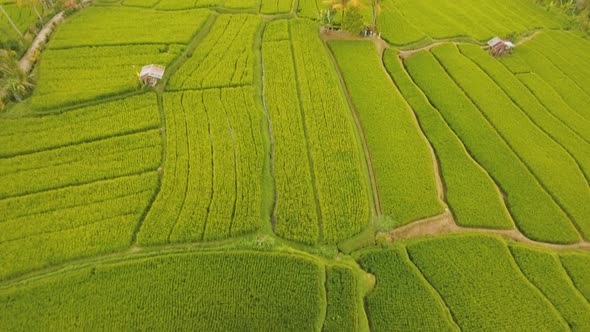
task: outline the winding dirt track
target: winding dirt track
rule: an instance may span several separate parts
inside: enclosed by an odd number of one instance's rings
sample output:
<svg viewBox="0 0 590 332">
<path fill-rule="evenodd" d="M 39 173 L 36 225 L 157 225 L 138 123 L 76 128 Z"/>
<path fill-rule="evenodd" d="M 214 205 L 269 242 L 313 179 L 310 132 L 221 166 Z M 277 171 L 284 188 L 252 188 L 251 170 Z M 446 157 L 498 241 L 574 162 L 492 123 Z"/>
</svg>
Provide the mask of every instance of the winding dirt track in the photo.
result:
<svg viewBox="0 0 590 332">
<path fill-rule="evenodd" d="M 444 234 L 463 233 L 478 233 L 499 235 L 505 238 L 519 242 L 552 249 L 583 249 L 590 250 L 590 242 L 583 241 L 578 243 L 570 244 L 555 244 L 535 241 L 528 238 L 516 229 L 508 230 L 504 230 L 480 228 L 469 228 L 460 226 L 456 224 L 450 212 L 431 218 L 415 222 L 396 229 L 387 234 L 387 238 L 391 241 L 410 239 L 422 237 L 435 236 Z"/>
<path fill-rule="evenodd" d="M 22 58 L 19 62 L 19 66 L 22 71 L 26 73 L 30 73 L 33 68 L 35 61 L 35 55 L 40 51 L 42 47 L 48 40 L 56 25 L 60 23 L 64 18 L 64 12 L 60 12 L 51 19 L 43 28 L 38 34 L 30 47 Z"/>
</svg>

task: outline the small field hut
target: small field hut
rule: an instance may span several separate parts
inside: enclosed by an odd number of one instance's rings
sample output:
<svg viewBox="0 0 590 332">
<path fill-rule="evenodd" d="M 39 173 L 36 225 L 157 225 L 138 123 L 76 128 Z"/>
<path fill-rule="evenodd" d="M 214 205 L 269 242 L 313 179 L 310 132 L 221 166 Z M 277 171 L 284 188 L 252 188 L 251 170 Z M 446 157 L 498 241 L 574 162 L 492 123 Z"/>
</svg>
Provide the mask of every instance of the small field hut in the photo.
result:
<svg viewBox="0 0 590 332">
<path fill-rule="evenodd" d="M 507 40 L 504 40 L 498 37 L 494 38 L 488 42 L 488 46 L 490 47 L 490 53 L 494 56 L 501 56 L 506 54 L 510 54 L 515 47 L 515 45 L 511 42 Z"/>
<path fill-rule="evenodd" d="M 142 67 L 140 74 L 140 80 L 146 85 L 153 87 L 161 80 L 163 76 L 165 71 L 165 67 L 153 64 Z"/>
</svg>

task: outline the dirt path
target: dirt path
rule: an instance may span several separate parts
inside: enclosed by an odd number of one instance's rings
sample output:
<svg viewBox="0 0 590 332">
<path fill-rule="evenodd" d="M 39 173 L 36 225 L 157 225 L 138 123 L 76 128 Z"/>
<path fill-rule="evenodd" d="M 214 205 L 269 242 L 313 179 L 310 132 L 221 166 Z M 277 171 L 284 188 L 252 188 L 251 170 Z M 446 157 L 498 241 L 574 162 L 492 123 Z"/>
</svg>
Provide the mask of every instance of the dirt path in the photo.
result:
<svg viewBox="0 0 590 332">
<path fill-rule="evenodd" d="M 405 226 L 398 228 L 387 234 L 387 238 L 391 241 L 410 239 L 448 234 L 461 233 L 479 233 L 499 235 L 505 238 L 519 242 L 552 249 L 583 249 L 590 250 L 590 242 L 583 241 L 578 243 L 563 245 L 565 244 L 555 244 L 535 241 L 528 238 L 515 229 L 509 230 L 502 230 L 479 228 L 473 228 L 461 227 L 455 223 L 451 213 L 447 212 L 442 215 L 420 221 L 415 222 Z"/>
<path fill-rule="evenodd" d="M 64 12 L 60 12 L 51 19 L 43 28 L 36 37 L 31 46 L 19 62 L 19 66 L 22 71 L 28 74 L 32 71 L 36 58 L 35 54 L 38 54 L 43 46 L 48 40 L 55 27 L 64 19 Z"/>
</svg>

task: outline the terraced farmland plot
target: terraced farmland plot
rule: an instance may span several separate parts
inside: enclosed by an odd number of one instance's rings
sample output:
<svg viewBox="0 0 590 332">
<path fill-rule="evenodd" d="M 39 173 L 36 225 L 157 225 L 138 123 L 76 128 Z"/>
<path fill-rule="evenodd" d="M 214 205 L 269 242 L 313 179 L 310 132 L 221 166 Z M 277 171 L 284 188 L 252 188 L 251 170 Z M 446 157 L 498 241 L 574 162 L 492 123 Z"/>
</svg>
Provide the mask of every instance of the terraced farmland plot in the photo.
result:
<svg viewBox="0 0 590 332">
<path fill-rule="evenodd" d="M 291 11 L 291 6 L 293 2 L 292 0 L 261 0 L 260 13 L 265 14 L 273 14 L 286 13 Z"/>
<path fill-rule="evenodd" d="M 271 331 L 278 327 L 285 331 L 320 330 L 323 322 L 322 313 L 326 304 L 324 285 L 324 267 L 303 255 L 251 252 L 213 252 L 164 255 L 151 258 L 135 259 L 119 262 L 94 264 L 12 289 L 0 289 L 0 311 L 6 314 L 0 316 L 0 325 L 8 329 L 46 329 L 48 321 L 55 329 L 70 329 L 73 325 L 85 329 L 172 329 L 223 330 L 227 331 L 243 329 L 261 331 Z M 26 312 L 39 312 L 34 318 L 23 320 Z"/>
<path fill-rule="evenodd" d="M 251 15 L 221 15 L 215 21 L 208 34 L 189 58 L 172 77 L 168 86 L 168 90 L 199 89 L 215 87 L 240 86 L 251 84 L 254 76 L 254 64 L 256 59 L 253 44 L 261 23 L 260 17 Z"/>
<path fill-rule="evenodd" d="M 572 243 L 580 240 L 580 236 L 568 216 L 541 185 L 523 161 L 498 133 L 488 120 L 450 77 L 432 54 L 426 52 L 422 52 L 405 61 L 405 65 L 413 79 L 426 95 L 448 124 L 462 141 L 478 163 L 482 165 L 505 193 L 509 209 L 519 229 L 528 237 L 535 240 L 562 243 Z"/>
<path fill-rule="evenodd" d="M 0 133 L 0 157 L 11 157 L 89 142 L 103 140 L 113 137 L 122 136 L 157 128 L 161 126 L 157 107 L 156 98 L 153 94 L 144 94 L 74 110 L 63 113 L 38 117 L 19 118 L 15 119 L 5 118 L 0 119 L 0 124 L 3 129 Z"/>
<path fill-rule="evenodd" d="M 161 10 L 175 10 L 195 8 L 206 7 L 221 7 L 225 1 L 223 0 L 197 0 L 193 1 L 177 0 L 159 0 L 154 8 Z"/>
<path fill-rule="evenodd" d="M 587 106 L 590 102 L 590 96 L 570 77 L 566 74 L 546 57 L 525 43 L 514 54 L 514 56 L 521 59 L 520 63 L 526 63 L 526 71 L 519 68 L 515 68 L 513 63 L 507 61 L 502 58 L 500 59 L 510 70 L 516 74 L 520 74 L 533 72 L 541 78 L 558 93 L 563 100 L 576 112 L 587 121 L 590 121 L 590 113 Z"/>
<path fill-rule="evenodd" d="M 547 108 L 543 105 L 531 91 L 504 67 L 499 62 L 495 61 L 477 46 L 469 45 L 461 45 L 459 48 L 461 53 L 469 58 L 490 76 L 495 82 L 513 101 L 531 121 L 548 135 L 552 139 L 562 146 L 571 156 L 578 165 L 585 175 L 586 179 L 590 178 L 590 147 L 589 142 L 584 139 L 584 136 L 580 135 L 575 131 L 568 127 L 567 122 L 563 121 L 557 117 Z M 538 86 L 532 77 L 531 82 L 527 83 L 532 86 Z M 576 127 L 584 126 L 583 120 Z M 550 98 L 556 96 L 548 96 Z M 556 100 L 560 100 L 557 96 Z"/>
<path fill-rule="evenodd" d="M 306 131 L 303 121 L 303 115 L 298 95 L 295 68 L 292 61 L 292 48 L 289 36 L 289 23 L 285 20 L 269 23 L 265 29 L 262 48 L 264 68 L 264 91 L 265 105 L 268 112 L 272 126 L 273 144 L 274 175 L 277 193 L 277 199 L 274 215 L 274 231 L 280 236 L 301 242 L 312 243 L 318 242 L 320 229 L 319 220 L 319 207 L 317 203 L 312 174 L 311 157 L 309 153 Z M 292 181 L 293 177 L 299 180 Z"/>
<path fill-rule="evenodd" d="M 46 112 L 61 106 L 99 99 L 140 89 L 140 85 L 137 76 L 143 65 L 153 63 L 167 65 L 181 53 L 183 46 L 179 45 L 138 45 L 134 46 L 116 46 L 82 47 L 63 49 L 51 49 L 44 52 L 39 69 L 39 75 L 41 79 L 31 99 L 31 107 L 38 112 Z"/>
<path fill-rule="evenodd" d="M 384 0 L 382 6 L 383 11 L 378 20 L 384 38 L 396 45 L 404 45 L 414 43 L 426 38 L 441 39 L 456 37 L 469 37 L 482 41 L 486 41 L 497 35 L 506 36 L 513 33 L 520 33 L 539 28 L 558 28 L 566 23 L 565 18 L 549 14 L 532 1 L 525 0 L 521 1 L 502 0 L 498 1 L 484 0 L 476 3 L 467 0 L 453 1 L 439 1 L 434 3 L 427 0 Z"/>
<path fill-rule="evenodd" d="M 536 331 L 544 329 L 554 331 L 566 331 L 568 326 L 558 312 L 537 288 L 533 286 L 518 269 L 505 243 L 495 237 L 471 236 L 451 236 L 430 240 L 421 240 L 407 245 L 410 258 L 427 280 L 438 292 L 446 304 L 459 327 L 466 331 L 490 330 L 497 331 Z"/>
<path fill-rule="evenodd" d="M 573 157 L 566 150 L 543 131 L 518 107 L 490 77 L 477 66 L 461 56 L 457 48 L 449 44 L 434 49 L 433 53 L 441 64 L 457 84 L 500 136 L 510 147 L 545 189 L 568 215 L 581 234 L 586 239 L 590 238 L 590 189 L 587 180 Z M 570 146 L 574 147 L 581 142 L 577 142 Z M 559 178 L 554 176 L 560 174 Z"/>
<path fill-rule="evenodd" d="M 252 232 L 258 230 L 262 224 L 262 180 L 264 163 L 261 136 L 262 111 L 254 105 L 253 91 L 249 88 L 227 88 L 165 94 L 164 107 L 166 118 L 166 157 L 161 189 L 144 222 L 138 237 L 139 244 L 155 244 L 186 241 L 217 240 Z"/>
<path fill-rule="evenodd" d="M 558 256 L 549 251 L 537 250 L 532 249 L 522 246 L 511 246 L 510 249 L 519 267 L 523 273 L 553 304 L 567 322 L 573 331 L 585 331 L 590 329 L 590 305 L 574 286 L 560 262 Z"/>
<path fill-rule="evenodd" d="M 0 279 L 77 258 L 90 256 L 127 248 L 131 243 L 140 219 L 153 196 L 157 183 L 157 169 L 161 162 L 162 147 L 160 134 L 157 128 L 159 121 L 155 97 L 149 93 L 135 98 L 38 118 L 0 121 L 6 127 L 0 148 L 0 180 L 3 184 L 0 196 L 0 259 L 5 262 L 0 269 Z"/>
<path fill-rule="evenodd" d="M 458 331 L 459 329 L 436 290 L 432 288 L 427 281 L 409 259 L 406 251 L 402 246 L 380 250 L 368 250 L 361 253 L 359 261 L 363 268 L 377 277 L 378 283 L 372 293 L 367 296 L 366 303 L 369 318 L 372 323 L 372 330 L 377 331 L 406 330 L 435 331 Z"/>
<path fill-rule="evenodd" d="M 60 27 L 49 45 L 50 49 L 89 46 L 124 45 L 135 44 L 188 44 L 191 39 L 201 28 L 210 14 L 204 10 L 192 10 L 173 12 L 144 9 L 117 7 L 92 7 L 75 15 Z M 130 54 L 136 53 L 129 50 Z"/>
<path fill-rule="evenodd" d="M 501 196 L 502 194 L 490 176 L 473 158 L 460 139 L 446 123 L 444 119 L 415 84 L 405 70 L 402 63 L 397 57 L 394 51 L 388 49 L 383 56 L 384 64 L 392 78 L 418 118 L 421 128 L 432 145 L 440 164 L 441 174 L 445 188 L 445 197 L 458 225 L 469 227 L 502 228 L 506 229 L 515 227 Z"/>
<path fill-rule="evenodd" d="M 285 90 L 289 99 L 281 100 L 277 97 L 265 101 L 272 121 L 279 123 L 279 130 L 292 130 L 285 128 L 293 123 L 295 135 L 301 137 L 303 129 L 309 151 L 309 160 L 312 165 L 311 174 L 315 180 L 316 199 L 319 205 L 320 234 L 325 242 L 334 243 L 359 233 L 366 227 L 369 217 L 369 202 L 367 180 L 362 170 L 360 147 L 355 136 L 353 121 L 335 72 L 332 67 L 327 51 L 319 38 L 315 34 L 318 25 L 302 20 L 290 21 L 289 29 L 291 38 L 291 59 L 286 58 L 282 60 L 288 71 L 292 60 L 295 69 L 296 87 L 291 84 Z M 277 210 L 278 222 L 297 222 L 303 218 L 304 225 L 298 226 L 285 226 L 277 224 L 280 234 L 290 239 L 313 243 L 318 238 L 312 218 L 304 214 Z M 309 185 L 290 193 L 292 186 L 281 185 L 288 175 L 286 169 L 278 169 L 279 189 L 292 195 L 302 191 L 309 192 Z M 303 168 L 301 156 L 294 156 L 295 150 L 289 149 L 290 153 L 281 153 L 274 164 L 289 163 L 298 163 Z M 274 50 L 285 55 L 289 55 L 288 44 L 284 43 Z M 287 118 L 280 117 L 281 108 L 285 108 L 285 103 L 288 108 L 283 112 L 290 112 Z M 291 143 L 281 141 L 281 136 L 277 136 L 277 147 Z M 272 79 L 285 73 L 269 72 L 268 76 Z M 298 103 L 300 105 L 302 128 L 298 123 Z M 270 66 L 267 70 L 282 70 L 277 66 Z M 304 167 L 299 173 L 306 177 L 307 171 Z M 327 68 L 325 71 L 315 71 L 315 67 Z M 279 205 L 283 193 L 278 191 Z M 311 204 L 309 200 L 299 204 Z M 305 144 L 298 140 L 295 144 Z M 278 131 L 273 127 L 273 133 Z"/>
<path fill-rule="evenodd" d="M 376 178 L 383 213 L 393 219 L 396 226 L 440 214 L 444 211 L 442 204 L 438 197 L 437 186 L 434 176 L 434 160 L 426 140 L 423 136 L 411 111 L 379 62 L 377 50 L 372 42 L 348 42 L 334 41 L 329 44 L 339 65 L 356 111 L 360 119 L 367 142 Z M 355 57 L 355 54 L 363 54 L 365 57 Z"/>
</svg>

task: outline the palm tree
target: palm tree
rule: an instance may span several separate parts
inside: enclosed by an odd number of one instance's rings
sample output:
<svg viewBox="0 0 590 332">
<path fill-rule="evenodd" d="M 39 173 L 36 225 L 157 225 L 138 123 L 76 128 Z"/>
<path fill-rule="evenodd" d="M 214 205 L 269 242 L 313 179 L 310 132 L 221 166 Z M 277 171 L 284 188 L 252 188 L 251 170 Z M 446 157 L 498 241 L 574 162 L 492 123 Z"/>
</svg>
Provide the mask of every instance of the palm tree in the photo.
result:
<svg viewBox="0 0 590 332">
<path fill-rule="evenodd" d="M 42 18 L 36 7 L 40 2 L 40 0 L 17 0 L 17 3 L 19 7 L 21 7 L 25 5 L 27 5 L 31 6 L 39 19 L 40 21 Z"/>
<path fill-rule="evenodd" d="M 20 69 L 15 51 L 4 50 L 0 50 L 0 95 L 4 96 L 17 101 L 22 101 L 32 89 L 34 85 L 31 81 L 30 77 L 27 73 Z"/>
<path fill-rule="evenodd" d="M 332 10 L 336 11 L 341 10 L 342 12 L 342 21 L 344 18 L 346 9 L 351 7 L 355 7 L 357 8 L 361 6 L 360 0 L 324 0 L 324 4 L 328 5 Z"/>
<path fill-rule="evenodd" d="M 23 35 L 16 25 L 12 20 L 5 10 L 4 9 L 2 5 L 0 5 L 0 10 L 4 15 L 15 30 L 22 39 Z"/>
<path fill-rule="evenodd" d="M 372 0 L 372 15 L 373 13 L 372 22 L 373 28 L 376 28 L 377 24 L 377 16 L 381 11 L 381 0 Z"/>
</svg>

